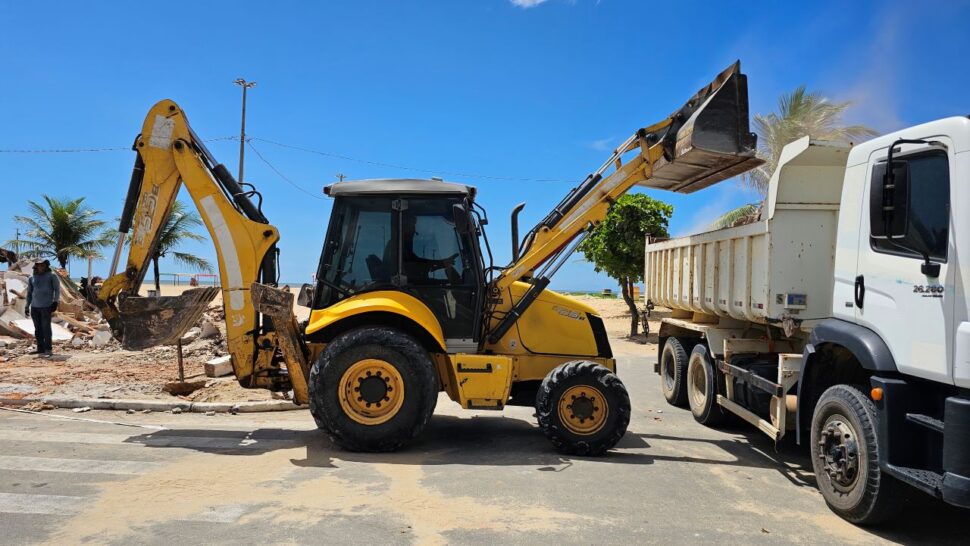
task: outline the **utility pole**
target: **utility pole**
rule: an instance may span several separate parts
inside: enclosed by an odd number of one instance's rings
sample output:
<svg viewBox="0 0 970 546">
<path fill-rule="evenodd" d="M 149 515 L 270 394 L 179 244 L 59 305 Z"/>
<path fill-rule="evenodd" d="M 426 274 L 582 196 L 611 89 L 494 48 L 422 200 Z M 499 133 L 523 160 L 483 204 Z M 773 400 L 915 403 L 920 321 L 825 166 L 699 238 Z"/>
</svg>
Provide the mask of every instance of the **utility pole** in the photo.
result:
<svg viewBox="0 0 970 546">
<path fill-rule="evenodd" d="M 335 176 L 339 179 L 337 180 L 342 182 L 346 177 L 347 176 L 341 173 L 337 173 Z"/>
<path fill-rule="evenodd" d="M 241 123 L 240 146 L 239 171 L 238 180 L 239 183 L 243 183 L 244 163 L 244 153 L 246 141 L 245 136 L 246 110 L 247 90 L 255 86 L 257 82 L 253 81 L 249 82 L 242 78 L 237 78 L 234 83 L 242 87 L 242 108 Z"/>
</svg>

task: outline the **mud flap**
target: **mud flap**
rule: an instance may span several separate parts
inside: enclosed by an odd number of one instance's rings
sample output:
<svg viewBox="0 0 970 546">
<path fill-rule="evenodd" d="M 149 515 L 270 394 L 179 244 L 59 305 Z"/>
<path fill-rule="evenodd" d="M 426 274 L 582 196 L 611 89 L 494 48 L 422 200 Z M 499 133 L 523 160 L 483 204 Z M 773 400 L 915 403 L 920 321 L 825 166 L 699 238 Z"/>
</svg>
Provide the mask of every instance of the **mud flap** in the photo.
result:
<svg viewBox="0 0 970 546">
<path fill-rule="evenodd" d="M 174 345 L 199 319 L 210 303 L 221 290 L 217 287 L 206 287 L 188 290 L 179 296 L 147 297 L 120 295 L 118 302 L 118 318 L 108 319 L 113 335 L 121 344 L 124 349 L 139 350 L 158 345 Z"/>
</svg>

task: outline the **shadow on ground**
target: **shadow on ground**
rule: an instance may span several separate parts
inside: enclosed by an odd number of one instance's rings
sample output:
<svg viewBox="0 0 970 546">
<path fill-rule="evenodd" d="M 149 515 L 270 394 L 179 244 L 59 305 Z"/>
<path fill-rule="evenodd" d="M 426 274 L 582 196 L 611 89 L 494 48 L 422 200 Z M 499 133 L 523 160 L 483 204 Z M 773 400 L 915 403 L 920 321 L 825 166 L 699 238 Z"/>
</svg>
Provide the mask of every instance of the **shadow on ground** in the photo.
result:
<svg viewBox="0 0 970 546">
<path fill-rule="evenodd" d="M 810 461 L 804 449 L 789 443 L 776 446 L 762 434 L 742 426 L 724 428 L 730 436 L 724 439 L 706 439 L 644 433 L 628 432 L 615 450 L 602 457 L 589 458 L 568 456 L 555 452 L 535 426 L 521 419 L 498 416 L 477 416 L 469 418 L 435 415 L 418 441 L 407 449 L 396 453 L 355 453 L 339 449 L 320 431 L 265 428 L 250 431 L 199 429 L 168 429 L 130 437 L 127 442 L 158 448 L 181 448 L 228 456 L 252 456 L 282 449 L 305 449 L 305 457 L 290 459 L 293 465 L 301 467 L 334 468 L 342 461 L 410 465 L 507 465 L 535 467 L 535 471 L 568 473 L 574 462 L 579 460 L 607 464 L 630 464 L 648 466 L 659 460 L 694 464 L 775 469 L 797 487 L 816 487 Z M 921 542 L 947 543 L 966 534 L 965 522 L 970 512 L 952 507 L 921 494 L 914 493 L 906 501 L 904 516 L 889 526 L 868 531 L 884 539 L 906 543 Z M 676 442 L 701 442 L 714 445 L 730 457 L 710 459 L 676 455 L 644 453 L 653 441 Z"/>
</svg>

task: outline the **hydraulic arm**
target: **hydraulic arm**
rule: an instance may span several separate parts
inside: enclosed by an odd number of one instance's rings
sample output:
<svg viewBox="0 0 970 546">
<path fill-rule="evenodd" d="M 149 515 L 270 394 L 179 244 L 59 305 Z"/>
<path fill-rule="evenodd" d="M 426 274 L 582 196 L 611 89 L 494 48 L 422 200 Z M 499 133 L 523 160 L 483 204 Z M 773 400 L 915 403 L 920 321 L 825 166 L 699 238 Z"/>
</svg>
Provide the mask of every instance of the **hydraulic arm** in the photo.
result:
<svg viewBox="0 0 970 546">
<path fill-rule="evenodd" d="M 641 129 L 621 144 L 601 167 L 570 192 L 547 216 L 526 235 L 520 252 L 493 282 L 492 294 L 505 293 L 514 282 L 527 279 L 532 286 L 489 332 L 489 342 L 494 343 L 504 335 L 546 287 L 554 274 L 576 248 L 586 232 L 605 218 L 611 204 L 635 185 L 640 185 L 685 193 L 693 192 L 756 167 L 764 161 L 755 157 L 756 136 L 749 131 L 746 76 L 740 72 L 740 62 L 736 62 L 698 92 L 684 105 L 662 121 Z"/>
<path fill-rule="evenodd" d="M 98 303 L 114 334 L 126 348 L 138 349 L 160 344 L 174 344 L 198 318 L 218 292 L 216 288 L 193 289 L 175 297 L 140 297 L 138 291 L 148 266 L 157 249 L 164 226 L 180 188 L 184 185 L 198 209 L 216 248 L 226 322 L 226 338 L 236 376 L 243 387 L 287 390 L 291 388 L 290 374 L 303 374 L 303 366 L 293 365 L 282 371 L 278 336 L 272 320 L 256 311 L 250 292 L 253 283 L 276 284 L 278 230 L 268 222 L 261 210 L 261 196 L 251 185 L 238 183 L 223 165 L 218 163 L 190 127 L 183 111 L 171 100 L 163 100 L 152 107 L 134 144 L 137 155 L 119 228 L 119 241 L 113 258 L 111 274 L 99 292 Z M 130 246 L 124 270 L 116 271 L 125 242 Z M 301 379 L 297 384 L 304 387 L 294 395 L 305 399 L 305 381 Z"/>
</svg>

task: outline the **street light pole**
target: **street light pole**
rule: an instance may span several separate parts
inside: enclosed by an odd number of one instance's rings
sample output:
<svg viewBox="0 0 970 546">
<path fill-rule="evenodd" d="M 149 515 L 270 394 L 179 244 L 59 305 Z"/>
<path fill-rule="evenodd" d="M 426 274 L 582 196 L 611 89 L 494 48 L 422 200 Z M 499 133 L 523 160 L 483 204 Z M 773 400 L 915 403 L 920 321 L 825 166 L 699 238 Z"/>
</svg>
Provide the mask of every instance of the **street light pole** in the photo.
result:
<svg viewBox="0 0 970 546">
<path fill-rule="evenodd" d="M 257 82 L 253 81 L 249 82 L 242 78 L 238 78 L 234 83 L 242 87 L 242 108 L 241 123 L 240 146 L 239 171 L 238 180 L 239 183 L 243 183 L 244 164 L 245 136 L 246 110 L 247 90 L 255 86 Z"/>
</svg>

